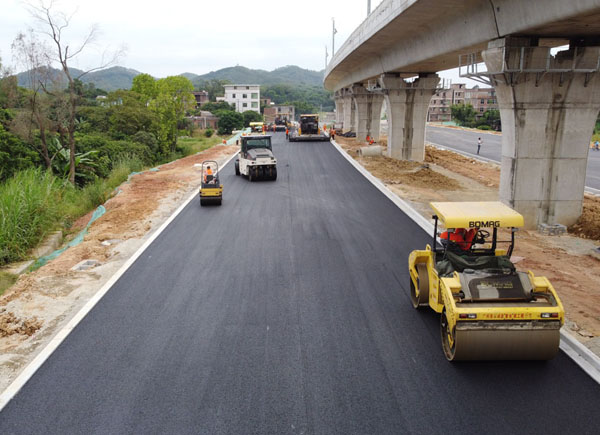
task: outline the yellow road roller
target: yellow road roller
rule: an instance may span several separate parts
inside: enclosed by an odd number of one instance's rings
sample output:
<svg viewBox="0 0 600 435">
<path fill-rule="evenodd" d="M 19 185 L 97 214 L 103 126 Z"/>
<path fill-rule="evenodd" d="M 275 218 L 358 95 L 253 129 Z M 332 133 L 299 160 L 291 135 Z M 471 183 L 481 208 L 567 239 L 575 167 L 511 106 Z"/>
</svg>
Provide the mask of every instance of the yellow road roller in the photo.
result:
<svg viewBox="0 0 600 435">
<path fill-rule="evenodd" d="M 556 291 L 546 277 L 536 276 L 531 272 L 517 271 L 511 257 L 515 242 L 515 231 L 524 224 L 523 216 L 500 202 L 432 202 L 434 229 L 432 245 L 427 245 L 425 249 L 412 251 L 409 257 L 410 291 L 412 304 L 417 309 L 428 306 L 441 315 L 440 321 L 441 345 L 448 361 L 469 360 L 551 360 L 558 352 L 560 337 L 559 331 L 564 321 L 564 309 Z M 445 226 L 445 231 L 438 235 L 438 224 Z"/>
<path fill-rule="evenodd" d="M 210 205 L 221 205 L 223 194 L 223 186 L 220 182 L 218 173 L 219 169 L 217 161 L 212 160 L 202 161 L 201 172 L 201 186 L 199 192 L 200 202 L 201 206 Z"/>
</svg>

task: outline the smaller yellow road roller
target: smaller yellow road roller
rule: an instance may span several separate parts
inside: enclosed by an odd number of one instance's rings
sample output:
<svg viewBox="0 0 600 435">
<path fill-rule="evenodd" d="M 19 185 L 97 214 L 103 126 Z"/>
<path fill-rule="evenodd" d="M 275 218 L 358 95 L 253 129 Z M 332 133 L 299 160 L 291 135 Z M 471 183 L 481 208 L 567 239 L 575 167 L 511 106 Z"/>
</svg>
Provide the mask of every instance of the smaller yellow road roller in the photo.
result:
<svg viewBox="0 0 600 435">
<path fill-rule="evenodd" d="M 417 309 L 427 306 L 440 314 L 440 328 L 442 349 L 448 361 L 469 360 L 551 360 L 559 350 L 560 329 L 564 321 L 564 308 L 555 290 L 547 278 L 517 270 L 511 259 L 517 229 L 524 225 L 523 216 L 500 202 L 432 202 L 434 229 L 432 245 L 427 245 L 425 249 L 412 251 L 409 257 L 410 291 L 412 304 Z M 445 231 L 438 235 L 438 224 L 445 226 Z"/>
<path fill-rule="evenodd" d="M 219 171 L 218 163 L 213 160 L 202 161 L 201 172 L 201 179 L 202 177 L 201 186 L 199 192 L 201 206 L 210 205 L 222 205 L 223 190 L 223 186 L 220 182 L 218 173 Z"/>
</svg>

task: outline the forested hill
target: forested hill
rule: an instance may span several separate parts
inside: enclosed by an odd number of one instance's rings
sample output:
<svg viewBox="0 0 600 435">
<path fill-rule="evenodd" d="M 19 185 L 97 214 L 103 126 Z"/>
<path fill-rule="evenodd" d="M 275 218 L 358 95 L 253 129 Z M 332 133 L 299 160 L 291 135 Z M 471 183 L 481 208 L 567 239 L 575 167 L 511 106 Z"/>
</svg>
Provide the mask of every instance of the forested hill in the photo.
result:
<svg viewBox="0 0 600 435">
<path fill-rule="evenodd" d="M 191 80 L 197 88 L 201 88 L 204 83 L 210 80 L 226 81 L 234 83 L 269 85 L 282 84 L 315 86 L 322 87 L 323 79 L 323 71 L 313 71 L 294 66 L 285 66 L 271 71 L 250 69 L 242 66 L 235 66 L 201 75 L 190 73 L 180 74 Z M 84 83 L 94 83 L 95 87 L 108 91 L 113 91 L 119 89 L 131 89 L 133 77 L 141 73 L 133 69 L 116 66 L 85 74 L 80 80 Z M 17 74 L 19 86 L 28 87 L 26 73 Z M 79 76 L 83 71 L 72 68 L 73 76 Z M 58 69 L 53 71 L 57 77 L 62 74 Z"/>
<path fill-rule="evenodd" d="M 81 82 L 86 83 L 93 83 L 96 88 L 102 89 L 110 92 L 119 89 L 131 89 L 133 78 L 141 72 L 132 69 L 116 66 L 86 74 L 81 77 Z M 17 75 L 19 86 L 28 87 L 28 74 L 24 72 Z M 79 76 L 84 72 L 75 68 L 69 68 L 75 78 Z M 62 71 L 58 70 L 53 70 L 52 74 L 56 77 L 62 77 Z M 63 84 L 67 83 L 63 78 Z"/>
<path fill-rule="evenodd" d="M 250 69 L 242 66 L 236 66 L 218 70 L 202 75 L 197 75 L 190 73 L 182 74 L 194 83 L 202 83 L 209 80 L 226 80 L 232 83 L 265 85 L 286 84 L 292 84 L 314 86 L 323 86 L 324 71 L 314 71 L 301 68 L 297 66 L 286 66 L 270 71 Z"/>
</svg>

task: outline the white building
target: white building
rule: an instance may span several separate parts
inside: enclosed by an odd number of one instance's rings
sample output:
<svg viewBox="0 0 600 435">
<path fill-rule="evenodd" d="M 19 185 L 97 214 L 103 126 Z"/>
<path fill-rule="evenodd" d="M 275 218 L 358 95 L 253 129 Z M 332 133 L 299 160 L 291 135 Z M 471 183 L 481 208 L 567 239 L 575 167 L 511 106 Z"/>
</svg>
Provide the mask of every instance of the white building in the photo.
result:
<svg viewBox="0 0 600 435">
<path fill-rule="evenodd" d="M 250 110 L 260 113 L 260 85 L 245 85 L 233 84 L 231 85 L 224 85 L 225 94 L 224 99 L 227 103 L 234 104 L 237 112 L 242 112 Z"/>
</svg>

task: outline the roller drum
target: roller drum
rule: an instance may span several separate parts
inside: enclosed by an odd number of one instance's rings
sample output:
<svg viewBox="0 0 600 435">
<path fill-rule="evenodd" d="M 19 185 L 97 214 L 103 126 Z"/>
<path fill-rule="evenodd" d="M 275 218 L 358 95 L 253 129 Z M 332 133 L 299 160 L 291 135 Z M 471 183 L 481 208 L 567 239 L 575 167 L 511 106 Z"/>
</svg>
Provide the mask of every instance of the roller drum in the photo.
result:
<svg viewBox="0 0 600 435">
<path fill-rule="evenodd" d="M 550 360 L 558 353 L 560 338 L 560 322 L 543 322 L 458 322 L 453 333 L 454 342 L 451 347 L 448 340 L 443 337 L 447 330 L 443 324 L 446 315 L 443 315 L 442 324 L 442 345 L 447 358 L 452 361 L 467 360 Z"/>
</svg>

